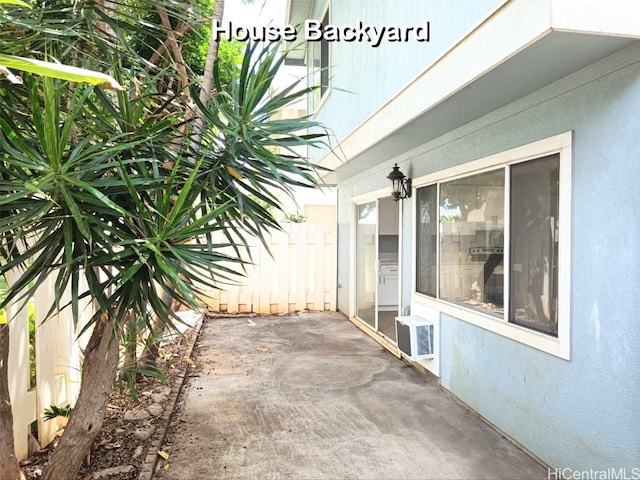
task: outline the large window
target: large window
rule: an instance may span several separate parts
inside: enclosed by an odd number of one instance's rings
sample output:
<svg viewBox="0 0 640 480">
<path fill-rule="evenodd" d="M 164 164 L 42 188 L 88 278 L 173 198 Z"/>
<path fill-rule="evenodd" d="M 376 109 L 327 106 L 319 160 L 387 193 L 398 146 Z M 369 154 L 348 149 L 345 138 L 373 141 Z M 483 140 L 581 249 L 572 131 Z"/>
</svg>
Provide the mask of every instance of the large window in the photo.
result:
<svg viewBox="0 0 640 480">
<path fill-rule="evenodd" d="M 424 295 L 472 311 L 478 311 L 505 322 L 558 338 L 559 256 L 559 239 L 564 233 L 560 227 L 560 153 L 522 161 L 489 166 L 480 173 L 445 178 L 417 189 L 416 291 Z"/>
</svg>

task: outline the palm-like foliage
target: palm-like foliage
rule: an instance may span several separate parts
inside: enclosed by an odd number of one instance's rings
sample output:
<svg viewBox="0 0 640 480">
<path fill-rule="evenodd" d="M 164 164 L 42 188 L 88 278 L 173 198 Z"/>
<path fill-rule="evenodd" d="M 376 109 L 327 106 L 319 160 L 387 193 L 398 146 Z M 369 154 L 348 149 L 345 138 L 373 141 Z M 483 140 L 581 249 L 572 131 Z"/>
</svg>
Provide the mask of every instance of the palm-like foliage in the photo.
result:
<svg viewBox="0 0 640 480">
<path fill-rule="evenodd" d="M 195 307 L 200 286 L 215 286 L 244 265 L 242 244 L 248 243 L 248 234 L 263 240 L 267 228 L 278 228 L 270 207 L 278 206 L 275 191 L 316 184 L 314 168 L 294 149 L 322 142 L 325 136 L 306 133 L 318 126 L 308 119 L 273 119 L 279 109 L 307 94 L 308 89 L 293 86 L 274 95 L 273 80 L 284 59 L 276 43 L 262 49 L 248 43 L 241 68 L 226 90 L 217 74 L 216 93 L 205 106 L 184 66 L 166 50 L 153 52 L 162 62 L 140 56 L 132 46 L 142 38 L 154 47 L 150 34 L 164 40 L 168 33 L 162 26 L 139 24 L 135 12 L 142 5 L 162 9 L 176 20 L 185 12 L 183 5 L 143 0 L 119 3 L 110 11 L 90 0 L 58 1 L 30 11 L 0 11 L 0 21 L 11 26 L 0 31 L 0 51 L 10 55 L 55 59 L 109 72 L 128 89 L 113 93 L 92 86 L 69 84 L 48 78 L 39 80 L 27 74 L 23 85 L 0 87 L 0 275 L 17 268 L 21 276 L 10 286 L 0 308 L 17 299 L 27 299 L 50 274 L 56 277 L 57 295 L 50 312 L 69 306 L 77 320 L 82 298 L 93 298 L 97 313 L 79 329 L 94 327 L 84 364 L 92 373 L 83 377 L 80 400 L 51 463 L 79 465 L 84 452 L 75 455 L 76 445 L 88 442 L 101 422 L 92 417 L 91 395 L 103 398 L 117 362 L 99 372 L 113 338 L 120 339 L 126 325 L 150 325 L 151 316 L 170 320 L 173 314 L 167 299 Z M 68 478 L 72 472 L 53 466 L 44 478 Z M 195 117 L 204 119 L 204 128 L 191 128 Z M 62 292 L 69 291 L 71 300 L 65 305 Z M 179 88 L 191 80 L 191 89 Z M 89 388 L 100 390 L 82 395 Z"/>
<path fill-rule="evenodd" d="M 0 226 L 4 263 L 1 268 L 2 273 L 16 267 L 30 265 L 12 286 L 7 301 L 19 290 L 29 295 L 53 272 L 57 274 L 58 296 L 55 307 L 60 307 L 60 297 L 67 284 L 73 289 L 72 304 L 75 315 L 79 299 L 88 294 L 100 303 L 102 312 L 108 310 L 118 322 L 125 316 L 127 301 L 132 302 L 134 293 L 138 293 L 136 309 L 145 313 L 138 288 L 126 288 L 128 298 L 106 297 L 104 291 L 121 292 L 134 277 L 126 270 L 118 273 L 137 253 L 142 257 L 161 240 L 149 227 L 161 214 L 170 219 L 179 214 L 175 207 L 171 211 L 162 195 L 172 195 L 164 190 L 159 162 L 164 160 L 151 152 L 163 152 L 163 143 L 172 138 L 171 121 L 130 123 L 120 122 L 114 125 L 126 126 L 129 131 L 118 128 L 105 129 L 104 101 L 113 112 L 117 111 L 107 95 L 100 95 L 97 102 L 90 99 L 91 87 L 75 89 L 68 110 L 61 105 L 60 85 L 51 79 L 44 79 L 42 85 L 30 78 L 22 95 L 6 94 L 14 109 L 3 109 L 0 120 L 4 156 L 0 174 L 2 178 L 0 205 L 4 214 Z M 78 292 L 79 275 L 86 275 L 89 282 L 88 292 Z M 17 108 L 21 99 L 29 100 L 21 110 Z"/>
<path fill-rule="evenodd" d="M 6 54 L 25 44 L 25 38 L 17 41 L 17 37 L 25 32 L 25 26 L 28 30 L 29 25 L 13 24 L 11 17 L 7 18 L 7 12 L 0 10 L 0 18 L 3 22 L 5 36 L 9 33 L 13 41 L 3 41 L 0 34 L 0 74 L 14 84 L 20 84 L 23 80 L 11 72 L 10 68 L 55 78 L 103 86 L 107 88 L 118 89 L 123 89 L 113 78 L 105 74 L 77 67 L 48 62 L 32 58 L 27 58 Z M 25 9 L 31 9 L 29 4 L 20 0 L 0 0 L 0 4 L 15 6 Z M 28 46 L 30 39 L 28 35 L 26 42 Z"/>
<path fill-rule="evenodd" d="M 203 159 L 205 168 L 202 175 L 205 186 L 205 202 L 220 198 L 238 205 L 235 213 L 243 220 L 242 228 L 261 238 L 265 228 L 278 227 L 268 206 L 280 207 L 275 195 L 282 191 L 290 193 L 292 187 L 314 187 L 317 181 L 316 168 L 296 151 L 297 146 L 312 147 L 325 141 L 326 134 L 308 133 L 320 126 L 309 118 L 287 119 L 274 119 L 274 114 L 303 97 L 314 87 L 306 88 L 299 81 L 275 94 L 274 77 L 286 58 L 279 51 L 279 45 L 275 44 L 260 49 L 258 44 L 248 44 L 239 73 L 229 89 L 225 89 L 217 82 L 216 87 L 219 93 L 211 98 L 209 105 L 205 107 L 193 96 L 209 127 L 208 133 L 198 145 L 192 145 L 194 157 Z"/>
<path fill-rule="evenodd" d="M 0 32 L 0 53 L 14 56 L 19 55 L 30 59 L 49 60 L 76 67 L 86 67 L 100 71 L 108 71 L 115 65 L 122 64 L 134 70 L 138 76 L 145 72 L 154 75 L 166 65 L 175 63 L 163 45 L 170 30 L 159 24 L 153 24 L 140 19 L 146 12 L 163 9 L 171 23 L 180 22 L 189 26 L 194 25 L 193 17 L 202 18 L 204 11 L 190 9 L 188 4 L 176 4 L 172 2 L 153 2 L 146 0 L 107 2 L 99 0 L 58 0 L 41 2 L 30 9 L 18 8 L 0 9 L 0 22 L 4 26 Z M 187 75 L 187 66 L 182 63 L 180 69 L 165 69 L 164 88 L 175 88 L 176 78 Z M 139 49 L 147 42 L 153 43 L 146 51 L 154 52 L 153 47 L 160 45 L 161 51 L 152 59 L 139 54 Z"/>
<path fill-rule="evenodd" d="M 150 311 L 169 316 L 171 311 L 161 299 L 162 293 L 179 302 L 194 306 L 198 285 L 214 286 L 213 278 L 231 273 L 225 263 L 243 264 L 241 259 L 220 254 L 222 247 L 232 246 L 248 231 L 262 238 L 266 228 L 278 226 L 266 204 L 278 204 L 273 192 L 299 185 L 313 186 L 315 179 L 311 165 L 292 151 L 295 146 L 312 144 L 323 137 L 301 132 L 314 124 L 304 120 L 270 120 L 275 112 L 305 92 L 291 88 L 269 98 L 270 85 L 282 58 L 276 47 L 260 50 L 249 44 L 243 67 L 233 91 L 219 94 L 205 112 L 211 126 L 208 143 L 193 146 L 182 140 L 183 151 L 175 151 L 176 141 L 181 141 L 179 123 L 167 114 L 171 101 L 159 102 L 152 90 L 143 92 L 133 101 L 126 92 L 119 92 L 115 99 L 101 91 L 92 96 L 92 87 L 76 88 L 68 108 L 60 104 L 60 88 L 65 88 L 52 79 L 26 81 L 24 89 L 14 89 L 4 97 L 5 104 L 13 106 L 0 112 L 0 144 L 5 155 L 0 169 L 1 247 L 5 262 L 0 268 L 0 273 L 22 266 L 24 273 L 9 291 L 5 303 L 13 299 L 22 291 L 29 295 L 54 271 L 59 288 L 58 309 L 64 286 L 71 287 L 74 313 L 82 296 L 89 296 L 99 303 L 98 315 L 108 311 L 117 324 L 132 310 L 145 317 Z M 88 280 L 88 291 L 78 291 L 81 274 Z"/>
</svg>

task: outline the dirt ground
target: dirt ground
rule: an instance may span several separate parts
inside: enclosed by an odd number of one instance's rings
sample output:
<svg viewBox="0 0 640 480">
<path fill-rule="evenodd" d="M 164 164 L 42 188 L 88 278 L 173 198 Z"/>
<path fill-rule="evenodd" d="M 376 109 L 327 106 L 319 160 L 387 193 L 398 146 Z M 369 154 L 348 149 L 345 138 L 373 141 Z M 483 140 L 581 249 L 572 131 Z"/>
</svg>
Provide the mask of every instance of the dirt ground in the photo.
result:
<svg viewBox="0 0 640 480">
<path fill-rule="evenodd" d="M 136 421 L 125 421 L 125 414 L 133 410 L 139 410 L 150 406 L 158 395 L 165 395 L 171 390 L 188 368 L 191 361 L 187 353 L 187 349 L 190 336 L 193 332 L 189 329 L 181 336 L 176 336 L 160 348 L 159 366 L 165 377 L 164 379 L 142 376 L 136 386 L 136 390 L 138 398 L 136 402 L 125 384 L 122 389 L 115 389 L 112 393 L 107 408 L 103 427 L 92 447 L 90 455 L 83 465 L 76 480 L 87 480 L 98 478 L 113 480 L 132 480 L 138 478 L 141 466 L 155 438 L 153 434 L 144 440 L 144 435 L 135 436 L 137 431 L 146 430 L 155 434 L 166 428 L 164 415 L 152 415 L 147 419 Z M 43 469 L 57 444 L 56 440 L 20 463 L 27 480 L 34 480 L 41 477 Z M 109 469 L 120 467 L 121 473 L 108 474 Z M 166 409 L 172 406 L 162 405 Z M 64 434 L 62 429 L 58 435 Z"/>
</svg>

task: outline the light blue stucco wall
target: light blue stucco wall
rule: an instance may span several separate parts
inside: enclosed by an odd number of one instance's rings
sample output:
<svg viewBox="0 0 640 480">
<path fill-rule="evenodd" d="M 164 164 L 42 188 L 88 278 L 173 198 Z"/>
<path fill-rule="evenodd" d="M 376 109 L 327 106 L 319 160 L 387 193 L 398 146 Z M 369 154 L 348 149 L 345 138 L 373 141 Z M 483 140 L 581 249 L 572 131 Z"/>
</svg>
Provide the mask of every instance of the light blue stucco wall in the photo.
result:
<svg viewBox="0 0 640 480">
<path fill-rule="evenodd" d="M 330 127 L 338 142 L 348 134 L 414 78 L 505 0 L 400 0 L 330 0 L 330 20 L 331 24 L 353 26 L 358 21 L 374 26 L 418 26 L 430 21 L 430 42 L 384 42 L 377 48 L 366 42 L 332 42 L 330 46 L 330 87 L 329 94 L 315 118 Z M 313 17 L 320 19 L 327 1 L 317 0 L 314 4 Z M 315 160 L 324 156 L 325 150 L 317 149 L 310 152 Z"/>
<path fill-rule="evenodd" d="M 330 45 L 331 89 L 314 118 L 330 129 L 334 146 L 431 64 L 506 0 L 402 0 L 401 7 L 398 2 L 390 0 L 315 0 L 312 8 L 310 18 L 321 18 L 327 5 L 330 4 L 330 23 L 338 25 L 353 25 L 358 19 L 368 25 L 384 26 L 389 25 L 422 25 L 426 20 L 430 22 L 430 41 L 426 43 L 413 42 L 393 43 L 385 42 L 375 49 L 367 43 L 353 43 L 335 42 Z M 349 241 L 350 223 L 350 198 L 377 189 L 388 188 L 386 177 L 391 169 L 388 162 L 382 165 L 374 166 L 354 182 L 343 182 L 338 193 L 338 235 L 342 240 L 338 255 L 338 265 L 342 267 L 343 275 L 338 278 L 337 302 L 346 312 L 349 297 L 348 286 L 348 262 L 351 254 Z M 317 161 L 325 155 L 327 149 L 317 148 L 309 151 L 310 158 Z M 411 217 L 411 204 L 405 204 L 403 221 L 406 233 Z M 409 305 L 411 300 L 409 291 L 402 291 L 401 305 Z M 404 252 L 411 250 L 410 237 L 403 238 Z"/>
<path fill-rule="evenodd" d="M 442 363 L 442 384 L 496 425 L 553 466 L 579 470 L 624 467 L 630 470 L 640 465 L 640 351 L 637 347 L 640 337 L 639 310 L 640 261 L 638 254 L 640 243 L 640 109 L 640 50 L 636 47 L 625 54 L 630 65 L 623 67 L 611 58 L 599 78 L 580 87 L 582 75 L 575 75 L 575 88 L 540 103 L 524 112 L 504 120 L 464 140 L 492 150 L 489 144 L 511 142 L 515 145 L 567 130 L 575 131 L 573 151 L 571 330 L 572 361 L 566 362 L 451 318 L 443 317 L 441 331 Z"/>
<path fill-rule="evenodd" d="M 440 383 L 492 423 L 552 467 L 576 470 L 626 468 L 629 476 L 640 464 L 640 48 L 640 46 L 635 45 L 397 158 L 390 159 L 339 185 L 339 284 L 338 308 L 347 311 L 348 268 L 351 257 L 349 231 L 351 197 L 387 186 L 385 176 L 396 161 L 415 178 L 567 131 L 573 131 L 571 278 L 571 361 L 563 360 L 443 314 L 440 329 Z M 411 299 L 413 212 L 407 200 L 403 218 L 402 301 Z"/>
</svg>

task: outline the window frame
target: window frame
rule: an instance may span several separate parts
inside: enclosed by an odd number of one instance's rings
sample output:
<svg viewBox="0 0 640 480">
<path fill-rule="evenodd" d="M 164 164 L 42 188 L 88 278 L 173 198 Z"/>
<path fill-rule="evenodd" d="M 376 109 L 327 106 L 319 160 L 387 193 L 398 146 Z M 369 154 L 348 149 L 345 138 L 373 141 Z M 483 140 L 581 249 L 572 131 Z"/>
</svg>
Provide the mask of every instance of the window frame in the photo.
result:
<svg viewBox="0 0 640 480">
<path fill-rule="evenodd" d="M 524 145 L 412 180 L 415 191 L 413 197 L 414 225 L 417 225 L 418 206 L 417 201 L 417 189 L 431 185 L 437 185 L 437 198 L 439 203 L 441 183 L 503 168 L 507 179 L 509 171 L 508 166 L 540 158 L 548 155 L 559 154 L 559 193 L 558 294 L 558 336 L 556 337 L 509 322 L 508 311 L 510 299 L 509 290 L 510 240 L 510 201 L 511 189 L 510 181 L 505 181 L 504 196 L 504 243 L 505 249 L 504 304 L 505 316 L 501 318 L 447 301 L 440 298 L 440 227 L 437 236 L 437 259 L 436 298 L 417 291 L 417 262 L 413 261 L 412 284 L 412 296 L 413 302 L 435 309 L 444 314 L 469 323 L 497 334 L 566 360 L 570 360 L 570 343 L 571 321 L 570 303 L 571 285 L 570 277 L 571 261 L 571 188 L 572 162 L 572 132 L 567 132 Z M 417 230 L 413 236 L 413 257 L 417 260 Z"/>
<path fill-rule="evenodd" d="M 331 77 L 330 73 L 331 57 L 331 53 L 330 42 L 323 39 L 318 41 L 307 41 L 307 62 L 309 78 L 313 79 L 313 86 L 319 88 L 319 94 L 312 92 L 309 96 L 309 111 L 317 113 L 326 100 L 330 93 L 331 89 Z M 327 23 L 331 23 L 331 14 L 330 1 L 327 1 L 324 7 L 322 8 L 320 17 L 323 25 L 325 24 L 325 18 Z M 320 59 L 320 71 L 317 72 L 314 64 L 315 48 L 319 49 Z M 322 62 L 323 58 L 326 58 L 326 67 L 323 67 Z M 326 85 L 323 85 L 323 79 L 326 75 Z M 319 85 L 316 81 L 316 75 L 320 82 Z M 326 57 L 322 54 L 326 52 Z M 326 72 L 322 72 L 323 68 Z"/>
</svg>

